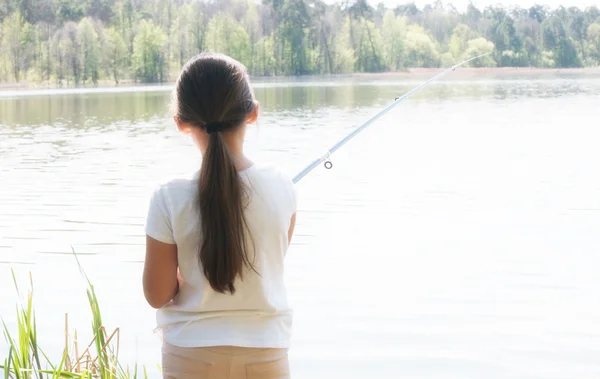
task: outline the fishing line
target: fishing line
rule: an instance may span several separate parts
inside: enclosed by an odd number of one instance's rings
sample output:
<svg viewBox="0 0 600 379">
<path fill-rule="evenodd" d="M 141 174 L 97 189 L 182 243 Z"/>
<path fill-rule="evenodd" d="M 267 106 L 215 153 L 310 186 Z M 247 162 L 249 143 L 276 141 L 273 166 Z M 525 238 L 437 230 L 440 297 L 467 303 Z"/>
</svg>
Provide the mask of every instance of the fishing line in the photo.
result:
<svg viewBox="0 0 600 379">
<path fill-rule="evenodd" d="M 334 166 L 329 158 L 332 154 L 360 132 L 401 102 L 405 100 L 410 96 L 433 81 L 441 77 L 450 72 L 454 71 L 459 67 L 471 61 L 478 59 L 492 53 L 484 53 L 459 63 L 436 75 L 420 85 L 400 97 L 396 98 L 394 102 L 389 105 L 366 122 L 350 133 L 334 145 L 322 156 L 311 163 L 293 178 L 293 182 L 296 183 L 323 162 L 326 169 L 330 169 Z"/>
</svg>

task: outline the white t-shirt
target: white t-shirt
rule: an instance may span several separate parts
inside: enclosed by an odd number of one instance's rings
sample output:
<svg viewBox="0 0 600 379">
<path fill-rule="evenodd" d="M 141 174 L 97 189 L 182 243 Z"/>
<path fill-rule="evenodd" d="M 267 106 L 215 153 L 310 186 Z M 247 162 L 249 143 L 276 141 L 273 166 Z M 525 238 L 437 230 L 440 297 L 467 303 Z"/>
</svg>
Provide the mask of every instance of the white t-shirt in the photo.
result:
<svg viewBox="0 0 600 379">
<path fill-rule="evenodd" d="M 250 192 L 250 201 L 246 211 L 246 218 L 253 242 L 248 244 L 250 258 L 255 257 L 253 264 L 260 276 L 250 269 L 244 268 L 243 282 L 238 278 L 234 283 L 236 290 L 235 295 L 218 293 L 212 289 L 200 267 L 198 252 L 201 240 L 199 212 L 195 204 L 197 192 L 199 171 L 189 178 L 172 180 L 159 186 L 152 195 L 146 223 L 146 234 L 159 241 L 178 245 L 178 261 L 181 279 L 179 293 L 172 301 L 157 311 L 157 328 L 168 343 L 181 347 L 224 346 L 287 348 L 291 337 L 292 311 L 288 303 L 284 281 L 284 260 L 288 247 L 288 233 L 292 216 L 296 211 L 296 194 L 292 180 L 274 167 L 254 163 L 251 167 L 239 173 Z"/>
</svg>

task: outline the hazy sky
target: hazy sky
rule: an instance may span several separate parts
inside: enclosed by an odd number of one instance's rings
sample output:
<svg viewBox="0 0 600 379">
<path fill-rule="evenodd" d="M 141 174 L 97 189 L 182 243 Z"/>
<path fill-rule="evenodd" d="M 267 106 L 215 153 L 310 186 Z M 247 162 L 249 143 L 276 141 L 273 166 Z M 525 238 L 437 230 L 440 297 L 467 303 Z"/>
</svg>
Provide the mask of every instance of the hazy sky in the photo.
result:
<svg viewBox="0 0 600 379">
<path fill-rule="evenodd" d="M 554 9 L 560 5 L 569 6 L 577 6 L 581 8 L 594 5 L 600 6 L 600 0 L 527 0 L 511 1 L 501 0 L 497 1 L 493 0 L 473 0 L 474 5 L 481 9 L 489 5 L 499 4 L 504 5 L 518 5 L 524 8 L 527 8 L 537 3 L 549 6 Z M 397 5 L 414 2 L 421 10 L 425 4 L 433 4 L 434 0 L 416 0 L 412 1 L 402 0 L 367 0 L 371 5 L 375 5 L 382 1 L 387 7 L 393 7 Z M 459 10 L 465 10 L 470 0 L 443 0 L 443 4 L 447 4 L 451 3 Z M 339 0 L 326 0 L 326 2 L 333 3 L 339 2 Z"/>
</svg>

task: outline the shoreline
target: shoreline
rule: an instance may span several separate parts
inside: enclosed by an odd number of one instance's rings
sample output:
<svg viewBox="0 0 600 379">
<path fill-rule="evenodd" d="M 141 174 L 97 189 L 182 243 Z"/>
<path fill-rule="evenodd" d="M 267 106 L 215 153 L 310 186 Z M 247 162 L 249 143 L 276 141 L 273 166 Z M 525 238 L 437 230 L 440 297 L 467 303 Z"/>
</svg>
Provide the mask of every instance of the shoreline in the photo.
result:
<svg viewBox="0 0 600 379">
<path fill-rule="evenodd" d="M 492 75 L 497 78 L 502 77 L 529 75 L 541 76 L 564 75 L 575 75 L 579 74 L 596 76 L 600 76 L 600 67 L 574 68 L 546 68 L 524 67 L 492 67 L 476 68 L 464 67 L 454 71 L 453 76 L 476 78 Z M 447 68 L 413 68 L 392 72 L 334 74 L 286 76 L 251 76 L 252 81 L 259 83 L 279 82 L 289 80 L 334 79 L 369 79 L 404 78 L 432 76 Z M 150 88 L 172 86 L 175 79 L 160 83 L 141 83 L 134 80 L 123 80 L 117 85 L 111 80 L 100 80 L 97 85 L 59 85 L 55 83 L 38 82 L 0 83 L 0 92 L 52 90 L 116 89 L 123 88 L 142 88 L 146 87 Z"/>
<path fill-rule="evenodd" d="M 501 74 L 554 74 L 567 73 L 600 74 L 600 67 L 572 68 L 547 68 L 525 67 L 484 67 L 480 68 L 462 67 L 454 71 L 457 73 L 461 72 L 466 74 L 485 75 L 490 73 Z M 361 73 L 349 74 L 358 77 L 364 76 L 366 77 L 373 76 L 406 76 L 428 74 L 434 74 L 448 68 L 446 67 L 442 68 L 413 68 L 402 71 L 394 72 L 370 73 Z"/>
</svg>

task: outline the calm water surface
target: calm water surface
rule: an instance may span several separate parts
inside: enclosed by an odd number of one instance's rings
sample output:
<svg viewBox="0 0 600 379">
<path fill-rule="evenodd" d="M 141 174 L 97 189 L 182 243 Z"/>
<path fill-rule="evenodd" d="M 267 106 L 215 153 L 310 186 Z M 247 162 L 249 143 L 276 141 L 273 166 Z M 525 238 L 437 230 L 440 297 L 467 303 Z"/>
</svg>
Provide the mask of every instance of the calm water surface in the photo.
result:
<svg viewBox="0 0 600 379">
<path fill-rule="evenodd" d="M 587 75 L 494 78 L 481 75 L 473 78 L 456 78 L 434 83 L 389 113 L 334 155 L 332 171 L 319 167 L 299 183 L 300 201 L 297 230 L 287 261 L 287 284 L 295 312 L 294 338 L 290 356 L 294 378 L 406 378 L 451 379 L 456 378 L 583 379 L 600 377 L 600 173 L 600 121 L 600 77 Z M 154 312 L 146 305 L 140 288 L 144 244 L 143 225 L 150 191 L 162 180 L 197 169 L 200 157 L 189 140 L 177 133 L 168 113 L 170 87 L 147 87 L 131 91 L 3 92 L 0 100 L 0 316 L 14 329 L 16 294 L 9 269 L 14 269 L 23 290 L 27 288 L 29 271 L 33 274 L 40 339 L 50 355 L 57 358 L 65 341 L 64 316 L 69 312 L 69 331 L 77 327 L 81 345 L 87 345 L 92 327 L 83 282 L 71 252 L 74 248 L 98 293 L 106 327 L 120 328 L 122 361 L 147 364 L 152 374 L 160 360 L 160 340 L 153 334 Z M 253 159 L 278 163 L 292 176 L 354 128 L 422 79 L 382 78 L 309 79 L 255 83 L 262 112 L 260 122 L 247 133 L 247 147 Z M 0 360 L 7 355 L 7 344 L 0 341 Z"/>
</svg>

